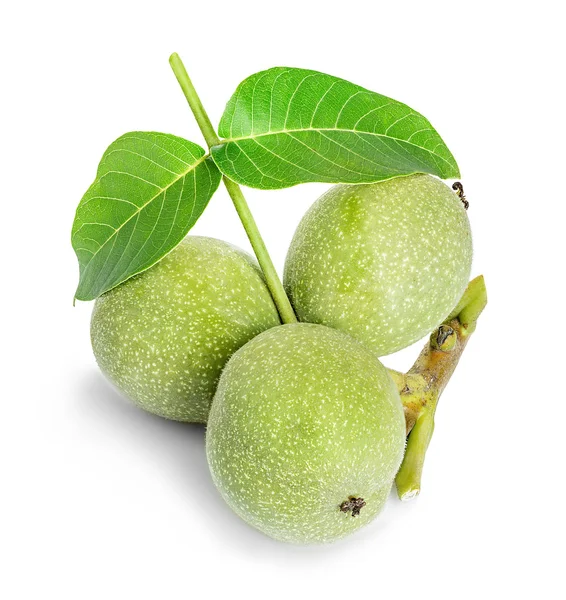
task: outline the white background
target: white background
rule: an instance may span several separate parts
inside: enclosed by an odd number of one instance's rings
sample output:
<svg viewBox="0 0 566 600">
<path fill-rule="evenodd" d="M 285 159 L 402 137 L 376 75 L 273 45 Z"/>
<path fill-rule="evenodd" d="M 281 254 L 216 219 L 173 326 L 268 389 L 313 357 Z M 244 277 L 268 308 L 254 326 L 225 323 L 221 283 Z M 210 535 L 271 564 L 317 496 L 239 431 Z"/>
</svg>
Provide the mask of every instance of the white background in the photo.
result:
<svg viewBox="0 0 566 600">
<path fill-rule="evenodd" d="M 196 597 L 297 598 L 559 598 L 562 593 L 565 477 L 563 431 L 565 401 L 564 280 L 566 196 L 564 174 L 564 39 L 558 2 L 284 2 L 29 2 L 11 3 L 1 11 L 1 184 L 0 459 L 0 597 L 7 599 L 175 599 Z M 111 141 L 128 130 L 158 130 L 203 143 L 167 62 L 171 51 L 180 52 L 215 124 L 240 79 L 276 64 L 312 68 L 340 76 L 409 104 L 430 119 L 460 163 L 475 241 L 474 274 L 485 274 L 490 302 L 439 407 L 436 430 L 426 461 L 421 497 L 403 505 L 393 495 L 383 516 L 357 535 L 328 547 L 294 547 L 270 540 L 235 517 L 212 487 L 203 450 L 204 428 L 165 421 L 139 411 L 113 391 L 97 370 L 89 344 L 90 303 L 71 304 L 79 270 L 69 240 L 75 207 L 93 178 L 100 155 Z M 276 192 L 245 191 L 278 268 L 300 216 L 326 186 L 313 184 Z M 221 188 L 193 231 L 249 247 L 226 193 Z M 407 369 L 421 344 L 385 360 L 388 366 Z"/>
</svg>

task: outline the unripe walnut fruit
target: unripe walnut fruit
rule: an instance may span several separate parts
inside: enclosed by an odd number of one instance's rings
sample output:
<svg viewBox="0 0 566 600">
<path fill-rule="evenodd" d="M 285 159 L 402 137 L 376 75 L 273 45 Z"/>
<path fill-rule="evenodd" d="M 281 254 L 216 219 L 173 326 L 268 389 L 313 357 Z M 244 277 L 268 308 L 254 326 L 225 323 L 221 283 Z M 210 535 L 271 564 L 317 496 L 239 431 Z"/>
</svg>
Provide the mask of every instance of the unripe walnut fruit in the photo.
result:
<svg viewBox="0 0 566 600">
<path fill-rule="evenodd" d="M 338 185 L 331 188 L 310 208 L 297 228 L 287 256 L 284 281 L 286 290 L 300 321 L 323 324 L 350 333 L 379 356 L 390 354 L 415 342 L 429 333 L 443 321 L 458 302 L 469 280 L 472 257 L 472 242 L 469 222 L 465 208 L 457 194 L 441 181 L 429 175 L 412 175 L 369 185 Z"/>
</svg>

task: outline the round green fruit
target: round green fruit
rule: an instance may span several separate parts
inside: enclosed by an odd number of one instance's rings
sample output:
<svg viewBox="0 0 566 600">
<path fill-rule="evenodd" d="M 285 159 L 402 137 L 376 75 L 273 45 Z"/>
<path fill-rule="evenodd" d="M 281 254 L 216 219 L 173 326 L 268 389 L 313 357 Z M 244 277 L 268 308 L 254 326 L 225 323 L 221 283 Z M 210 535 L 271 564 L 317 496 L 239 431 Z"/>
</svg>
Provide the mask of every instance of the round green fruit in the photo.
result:
<svg viewBox="0 0 566 600">
<path fill-rule="evenodd" d="M 355 531 L 372 520 L 383 507 L 402 459 L 405 442 L 405 418 L 398 392 L 388 373 L 373 353 L 347 334 L 319 325 L 298 323 L 276 327 L 259 335 L 234 354 L 223 371 L 209 417 L 206 440 L 207 456 L 214 482 L 231 508 L 249 524 L 275 539 L 295 543 L 320 543 L 333 541 Z"/>
<path fill-rule="evenodd" d="M 94 354 L 101 369 L 117 388 L 143 409 L 166 418 L 182 421 L 205 422 L 222 368 L 233 353 L 260 332 L 280 324 L 279 316 L 258 266 L 247 253 L 223 241 L 203 237 L 189 236 L 155 266 L 106 293 L 96 301 L 91 322 L 91 337 Z"/>
<path fill-rule="evenodd" d="M 412 175 L 370 185 L 335 185 L 315 203 L 301 221 L 291 244 L 286 261 L 284 283 L 299 320 L 322 324 L 348 332 L 362 342 L 379 357 L 404 348 L 428 334 L 444 320 L 460 299 L 469 280 L 472 257 L 472 245 L 470 227 L 465 208 L 456 193 L 439 180 L 428 175 Z"/>
</svg>

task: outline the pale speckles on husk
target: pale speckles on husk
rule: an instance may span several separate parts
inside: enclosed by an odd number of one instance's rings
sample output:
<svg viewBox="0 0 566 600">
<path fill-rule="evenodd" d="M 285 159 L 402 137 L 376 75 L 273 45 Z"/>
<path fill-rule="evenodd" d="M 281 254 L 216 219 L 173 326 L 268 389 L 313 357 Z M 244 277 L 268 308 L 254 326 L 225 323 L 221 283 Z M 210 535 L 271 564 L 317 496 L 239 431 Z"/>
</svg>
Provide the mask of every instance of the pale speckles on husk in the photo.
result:
<svg viewBox="0 0 566 600">
<path fill-rule="evenodd" d="M 210 414 L 207 433 L 207 456 L 215 484 L 234 511 L 250 524 L 276 539 L 297 543 L 319 543 L 333 541 L 362 527 L 378 514 L 386 500 L 402 458 L 405 440 L 405 420 L 398 392 L 386 370 L 372 353 L 347 334 L 318 325 L 292 324 L 270 329 L 249 342 L 232 357 L 223 372 Z M 355 517 L 339 508 L 350 497 L 363 498 L 366 504 Z"/>
<path fill-rule="evenodd" d="M 426 335 L 442 322 L 458 302 L 468 282 L 472 257 L 471 233 L 467 214 L 458 196 L 441 181 L 427 175 L 413 175 L 371 185 L 347 186 L 334 186 L 315 203 L 303 218 L 294 236 L 287 258 L 285 270 L 285 286 L 300 321 L 319 323 L 349 332 L 380 356 L 402 349 Z"/>
<path fill-rule="evenodd" d="M 205 422 L 221 371 L 229 357 L 240 347 L 260 332 L 281 323 L 260 271 L 253 258 L 243 251 L 223 241 L 204 237 L 190 236 L 155 266 L 105 294 L 96 301 L 91 322 L 91 336 L 94 353 L 101 369 L 122 392 L 145 410 L 167 418 L 183 421 Z"/>
</svg>

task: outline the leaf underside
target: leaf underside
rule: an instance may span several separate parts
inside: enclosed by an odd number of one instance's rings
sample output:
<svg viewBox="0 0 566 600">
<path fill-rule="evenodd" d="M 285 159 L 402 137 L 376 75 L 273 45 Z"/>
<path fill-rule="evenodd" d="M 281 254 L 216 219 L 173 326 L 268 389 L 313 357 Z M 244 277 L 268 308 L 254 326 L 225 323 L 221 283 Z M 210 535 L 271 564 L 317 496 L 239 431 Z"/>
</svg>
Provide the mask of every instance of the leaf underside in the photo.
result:
<svg viewBox="0 0 566 600">
<path fill-rule="evenodd" d="M 350 183 L 369 183 L 420 172 L 429 173 L 444 179 L 460 177 L 455 159 L 429 121 L 406 105 L 338 78 L 311 70 L 278 67 L 252 75 L 241 83 L 227 105 L 218 129 L 223 143 L 212 148 L 212 155 L 220 170 L 236 182 L 261 189 L 279 189 L 307 182 Z"/>
<path fill-rule="evenodd" d="M 96 179 L 84 195 L 77 209 L 72 231 L 72 244 L 79 260 L 80 280 L 75 296 L 80 300 L 92 300 L 129 278 L 152 266 L 179 243 L 198 219 L 219 184 L 221 176 L 215 164 L 200 146 L 176 136 L 152 132 L 131 132 L 117 139 L 105 152 L 99 165 Z"/>
</svg>

